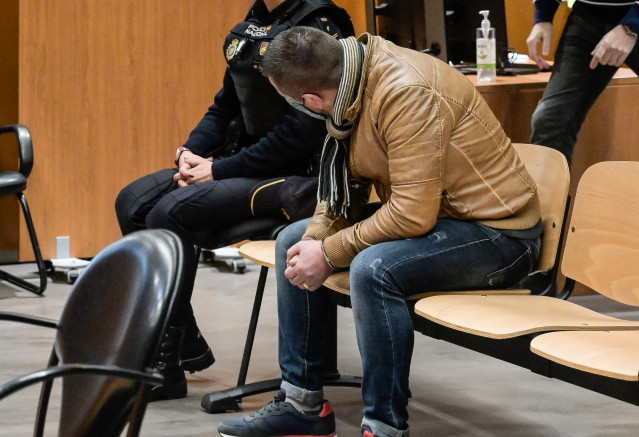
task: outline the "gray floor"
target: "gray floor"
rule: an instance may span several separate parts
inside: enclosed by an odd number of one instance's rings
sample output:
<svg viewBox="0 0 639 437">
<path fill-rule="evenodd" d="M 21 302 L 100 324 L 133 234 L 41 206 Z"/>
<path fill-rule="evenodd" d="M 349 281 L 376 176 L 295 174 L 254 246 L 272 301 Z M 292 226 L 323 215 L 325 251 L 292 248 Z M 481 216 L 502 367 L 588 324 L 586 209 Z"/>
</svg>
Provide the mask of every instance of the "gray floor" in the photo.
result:
<svg viewBox="0 0 639 437">
<path fill-rule="evenodd" d="M 548 379 L 512 365 L 433 339 L 417 335 L 411 375 L 412 398 L 410 408 L 412 435 L 437 437 L 452 436 L 639 436 L 639 408 L 556 380 Z M 188 376 L 189 394 L 186 399 L 153 403 L 149 406 L 142 429 L 142 436 L 215 436 L 219 421 L 246 413 L 210 415 L 200 408 L 201 397 L 208 392 L 233 386 L 236 381 L 259 267 L 250 263 L 245 274 L 234 274 L 223 264 L 200 264 L 193 301 L 200 327 L 214 350 L 218 362 L 205 371 Z M 54 334 L 47 329 L 1 321 L 0 340 L 0 383 L 45 366 Z M 278 377 L 276 329 L 277 323 L 273 275 L 270 275 L 259 324 L 249 381 Z M 1 310 L 23 313 L 57 319 L 70 289 L 63 278 L 53 278 L 43 298 L 19 290 L 5 283 L 0 283 Z M 30 436 L 39 389 L 33 387 L 0 402 L 0 436 Z M 325 392 L 336 413 L 338 436 L 358 436 L 362 404 L 359 389 L 328 387 Z M 344 374 L 361 374 L 361 363 L 358 356 L 350 310 L 341 308 L 338 312 L 340 337 L 339 352 L 340 371 Z M 639 319 L 638 313 L 617 305 L 610 305 L 595 296 L 585 296 L 573 300 L 618 316 Z M 246 398 L 243 406 L 247 414 L 269 401 L 273 393 Z M 7 268 L 27 276 L 32 274 L 33 264 L 21 264 Z M 47 435 L 56 435 L 56 409 L 51 408 Z M 60 395 L 54 390 L 54 399 Z"/>
</svg>

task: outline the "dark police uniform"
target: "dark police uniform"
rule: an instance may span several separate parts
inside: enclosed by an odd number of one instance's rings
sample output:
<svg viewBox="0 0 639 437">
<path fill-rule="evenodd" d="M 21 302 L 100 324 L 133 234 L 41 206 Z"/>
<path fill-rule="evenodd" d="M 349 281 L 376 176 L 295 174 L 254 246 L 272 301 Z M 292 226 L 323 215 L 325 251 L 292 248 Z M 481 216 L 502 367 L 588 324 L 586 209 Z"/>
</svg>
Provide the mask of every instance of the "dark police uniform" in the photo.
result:
<svg viewBox="0 0 639 437">
<path fill-rule="evenodd" d="M 224 44 L 223 51 L 228 67 L 224 76 L 222 89 L 216 95 L 213 104 L 192 132 L 184 145 L 197 155 L 205 157 L 215 156 L 212 166 L 213 180 L 179 188 L 173 178 L 177 168 L 165 169 L 138 179 L 122 189 L 116 201 L 116 214 L 123 234 L 146 228 L 165 228 L 176 232 L 182 239 L 185 249 L 185 275 L 179 301 L 171 324 L 178 326 L 195 324 L 189 304 L 197 265 L 193 246 L 210 247 L 209 242 L 217 231 L 253 216 L 250 207 L 250 197 L 255 187 L 267 180 L 277 177 L 309 174 L 309 165 L 315 152 L 319 150 L 326 134 L 324 122 L 313 119 L 291 108 L 260 73 L 259 64 L 269 42 L 277 34 L 293 25 L 304 25 L 319 28 L 337 37 L 349 36 L 354 32 L 347 13 L 328 0 L 287 0 L 269 13 L 262 0 L 256 0 L 244 21 L 232 29 Z M 184 342 L 189 341 L 189 330 L 187 326 Z"/>
</svg>

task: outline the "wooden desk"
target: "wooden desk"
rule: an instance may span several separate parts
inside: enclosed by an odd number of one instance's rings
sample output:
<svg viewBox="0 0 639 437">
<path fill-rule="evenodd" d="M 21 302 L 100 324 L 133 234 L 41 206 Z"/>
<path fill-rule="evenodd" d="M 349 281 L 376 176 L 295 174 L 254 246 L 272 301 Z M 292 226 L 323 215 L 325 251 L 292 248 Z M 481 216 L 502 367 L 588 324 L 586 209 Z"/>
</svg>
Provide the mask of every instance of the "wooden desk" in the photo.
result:
<svg viewBox="0 0 639 437">
<path fill-rule="evenodd" d="M 596 162 L 615 160 L 626 160 L 639 161 L 639 83 L 639 79 L 630 69 L 624 68 L 619 70 L 609 85 L 592 107 L 579 133 L 571 167 L 571 185 L 570 194 L 574 197 L 578 181 L 585 170 Z M 499 120 L 513 142 L 529 143 L 531 130 L 530 123 L 532 114 L 550 76 L 549 72 L 528 75 L 516 76 L 498 76 L 497 81 L 490 83 L 477 83 L 476 76 L 467 76 L 477 87 Z M 576 294 L 588 293 L 587 288 L 575 290 Z"/>
<path fill-rule="evenodd" d="M 639 122 L 639 108 L 636 104 L 639 91 L 639 79 L 630 69 L 621 68 L 590 111 L 582 128 L 575 150 L 573 169 L 578 169 L 583 158 L 591 164 L 602 160 L 592 161 L 586 157 L 591 155 L 590 144 L 596 149 L 600 149 L 601 139 L 611 144 L 615 143 L 615 149 L 626 148 L 634 149 L 636 135 L 626 135 L 611 129 L 610 122 L 615 120 L 615 127 L 621 120 L 623 129 L 629 129 L 635 134 L 639 132 L 632 127 L 632 121 Z M 498 76 L 496 82 L 478 83 L 475 75 L 466 76 L 477 87 L 501 123 L 509 137 L 515 142 L 528 142 L 530 138 L 530 122 L 533 111 L 542 95 L 550 76 L 549 72 L 517 76 Z M 616 159 L 639 160 L 639 151 L 629 156 L 623 152 L 624 159 L 614 154 L 607 154 L 608 159 Z M 592 145 L 593 133 L 598 141 Z M 585 147 L 587 154 L 581 153 Z"/>
<path fill-rule="evenodd" d="M 496 82 L 478 82 L 476 75 L 468 75 L 467 77 L 483 94 L 492 92 L 515 91 L 525 89 L 537 88 L 541 83 L 544 88 L 550 78 L 551 72 L 543 72 L 535 74 L 528 74 L 516 76 L 497 76 Z M 612 85 L 622 85 L 635 84 L 639 83 L 639 78 L 628 68 L 620 68 L 614 77 Z"/>
</svg>

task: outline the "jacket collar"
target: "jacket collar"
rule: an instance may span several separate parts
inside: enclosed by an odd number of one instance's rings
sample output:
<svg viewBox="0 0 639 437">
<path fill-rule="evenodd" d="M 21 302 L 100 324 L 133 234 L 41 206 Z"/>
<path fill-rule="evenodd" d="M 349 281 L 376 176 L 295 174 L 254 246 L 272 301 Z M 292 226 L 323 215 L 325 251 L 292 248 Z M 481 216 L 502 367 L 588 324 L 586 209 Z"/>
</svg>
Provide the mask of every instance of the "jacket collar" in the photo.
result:
<svg viewBox="0 0 639 437">
<path fill-rule="evenodd" d="M 363 33 L 358 39 L 358 41 L 366 45 L 367 47 L 362 68 L 362 73 L 356 98 L 352 105 L 346 110 L 345 114 L 347 119 L 352 122 L 359 117 L 366 88 L 368 76 L 369 68 L 371 61 L 372 54 L 378 46 L 380 44 L 375 37 L 368 33 Z"/>
</svg>

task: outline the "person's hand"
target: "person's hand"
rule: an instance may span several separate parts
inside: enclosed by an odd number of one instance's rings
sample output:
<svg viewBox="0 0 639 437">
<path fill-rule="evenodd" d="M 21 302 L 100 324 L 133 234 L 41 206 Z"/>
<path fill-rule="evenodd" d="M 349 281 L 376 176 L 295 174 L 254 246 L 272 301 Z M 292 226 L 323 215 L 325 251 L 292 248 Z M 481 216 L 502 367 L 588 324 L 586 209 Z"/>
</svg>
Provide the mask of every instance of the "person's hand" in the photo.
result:
<svg viewBox="0 0 639 437">
<path fill-rule="evenodd" d="M 297 286 L 301 289 L 305 289 L 313 291 L 319 288 L 329 276 L 333 273 L 333 269 L 329 266 L 324 256 L 320 241 L 314 240 L 304 240 L 297 243 L 288 250 L 287 255 L 287 267 L 285 271 L 285 275 L 293 285 Z"/>
<path fill-rule="evenodd" d="M 552 33 L 552 22 L 539 22 L 534 25 L 526 41 L 528 49 L 528 57 L 532 60 L 542 69 L 546 69 L 550 68 L 550 64 L 541 56 L 548 56 L 550 52 L 550 48 Z M 538 49 L 540 42 L 542 45 L 542 51 L 539 55 Z"/>
<path fill-rule="evenodd" d="M 178 181 L 178 186 L 182 187 L 201 182 L 213 180 L 211 164 L 213 162 L 213 158 L 204 158 L 194 154 L 189 151 L 184 151 L 180 156 L 180 164 L 178 173 L 174 174 L 174 180 Z"/>
<path fill-rule="evenodd" d="M 618 25 L 606 34 L 591 53 L 593 57 L 590 63 L 590 68 L 594 69 L 599 65 L 609 65 L 619 67 L 623 64 L 636 43 L 637 37 L 628 34 L 622 25 Z"/>
</svg>

